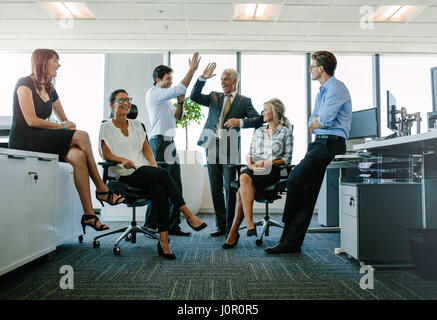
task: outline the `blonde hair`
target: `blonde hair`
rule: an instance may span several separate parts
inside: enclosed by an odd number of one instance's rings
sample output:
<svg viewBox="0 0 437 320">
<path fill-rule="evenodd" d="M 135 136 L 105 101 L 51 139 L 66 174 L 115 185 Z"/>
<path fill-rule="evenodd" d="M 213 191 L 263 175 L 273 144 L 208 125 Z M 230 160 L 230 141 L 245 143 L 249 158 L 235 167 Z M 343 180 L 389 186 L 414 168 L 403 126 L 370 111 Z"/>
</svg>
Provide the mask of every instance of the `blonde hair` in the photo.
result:
<svg viewBox="0 0 437 320">
<path fill-rule="evenodd" d="M 273 115 L 274 120 L 279 122 L 283 125 L 289 129 L 290 129 L 291 125 L 291 124 L 287 117 L 285 117 L 285 106 L 282 102 L 282 101 L 277 98 L 272 98 L 264 103 L 265 105 L 267 104 L 271 104 Z"/>
</svg>

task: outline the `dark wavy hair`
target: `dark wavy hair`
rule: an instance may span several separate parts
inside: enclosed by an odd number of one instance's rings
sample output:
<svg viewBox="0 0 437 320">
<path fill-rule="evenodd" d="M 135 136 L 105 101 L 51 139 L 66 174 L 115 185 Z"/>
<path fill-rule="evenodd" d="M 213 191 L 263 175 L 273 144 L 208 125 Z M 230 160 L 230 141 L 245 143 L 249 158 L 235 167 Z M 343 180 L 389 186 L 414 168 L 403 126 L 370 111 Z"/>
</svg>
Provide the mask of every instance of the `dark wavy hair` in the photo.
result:
<svg viewBox="0 0 437 320">
<path fill-rule="evenodd" d="M 54 57 L 59 58 L 57 52 L 51 49 L 37 49 L 33 51 L 31 58 L 31 65 L 32 71 L 31 76 L 34 76 L 36 81 L 36 87 L 38 91 L 45 89 L 49 95 L 52 93 L 54 89 L 52 82 L 52 77 L 48 76 L 47 64 L 48 60 Z"/>
<path fill-rule="evenodd" d="M 129 94 L 123 89 L 117 89 L 112 92 L 109 97 L 109 103 L 112 104 L 114 103 L 116 98 L 117 94 L 122 93 Z M 111 107 L 111 112 L 109 117 L 112 118 L 114 117 L 114 113 Z"/>
<path fill-rule="evenodd" d="M 159 65 L 154 69 L 153 74 L 154 85 L 156 85 L 157 81 L 157 78 L 162 79 L 165 75 L 166 74 L 171 73 L 173 72 L 172 68 L 169 67 L 164 65 Z"/>
<path fill-rule="evenodd" d="M 128 95 L 128 93 L 123 89 L 119 89 L 115 90 L 110 94 L 109 99 L 109 103 L 112 104 L 113 104 L 116 98 L 116 95 L 120 93 L 124 93 Z"/>
<path fill-rule="evenodd" d="M 323 66 L 325 71 L 329 76 L 333 76 L 334 75 L 337 64 L 337 60 L 333 53 L 326 51 L 317 51 L 312 54 L 312 59 L 316 61 L 318 66 Z"/>
</svg>

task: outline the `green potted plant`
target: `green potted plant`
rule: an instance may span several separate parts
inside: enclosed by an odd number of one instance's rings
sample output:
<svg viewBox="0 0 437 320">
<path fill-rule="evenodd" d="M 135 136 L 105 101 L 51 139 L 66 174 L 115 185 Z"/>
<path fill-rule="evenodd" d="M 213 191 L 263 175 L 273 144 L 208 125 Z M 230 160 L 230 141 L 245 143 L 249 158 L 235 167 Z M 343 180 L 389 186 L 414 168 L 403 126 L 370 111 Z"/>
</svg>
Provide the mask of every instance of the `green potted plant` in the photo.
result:
<svg viewBox="0 0 437 320">
<path fill-rule="evenodd" d="M 176 122 L 176 128 L 185 128 L 185 133 L 186 139 L 185 150 L 188 150 L 188 126 L 194 123 L 201 124 L 201 120 L 203 119 L 204 115 L 202 112 L 200 105 L 189 98 L 184 99 L 184 114 L 181 120 L 177 121 Z M 175 107 L 177 107 L 177 103 L 175 103 Z"/>
<path fill-rule="evenodd" d="M 185 128 L 185 150 L 178 150 L 179 157 L 181 161 L 181 177 L 184 188 L 183 190 L 184 198 L 188 206 L 195 215 L 199 211 L 201 204 L 203 195 L 204 177 L 204 171 L 202 158 L 202 154 L 197 150 L 188 150 L 188 126 L 195 123 L 200 124 L 204 116 L 200 105 L 189 98 L 184 99 L 184 114 L 181 120 L 176 121 L 176 128 Z"/>
</svg>

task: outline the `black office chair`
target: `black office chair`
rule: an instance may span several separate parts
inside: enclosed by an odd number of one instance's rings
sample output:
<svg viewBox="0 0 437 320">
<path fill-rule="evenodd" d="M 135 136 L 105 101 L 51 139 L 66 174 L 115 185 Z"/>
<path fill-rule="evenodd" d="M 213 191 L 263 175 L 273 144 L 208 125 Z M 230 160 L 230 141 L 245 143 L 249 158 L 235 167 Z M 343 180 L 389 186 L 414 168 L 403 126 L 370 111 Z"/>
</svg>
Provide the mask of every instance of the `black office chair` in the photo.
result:
<svg viewBox="0 0 437 320">
<path fill-rule="evenodd" d="M 100 235 L 95 237 L 93 243 L 93 248 L 98 248 L 100 245 L 99 239 L 106 236 L 118 233 L 122 233 L 122 235 L 115 241 L 113 250 L 115 255 L 119 255 L 121 251 L 118 245 L 124 239 L 133 243 L 136 243 L 136 234 L 141 233 L 150 238 L 153 239 L 159 240 L 159 236 L 153 231 L 141 226 L 138 226 L 136 220 L 136 208 L 139 207 L 144 206 L 154 199 L 154 196 L 146 193 L 143 189 L 137 188 L 125 183 L 119 182 L 116 178 L 109 175 L 109 167 L 117 165 L 117 163 L 104 161 L 97 163 L 103 167 L 103 180 L 110 190 L 124 198 L 126 206 L 132 208 L 132 217 L 131 224 L 117 230 Z M 138 113 L 137 107 L 133 104 L 131 106 L 131 110 L 127 117 L 131 119 L 135 119 Z"/>
<path fill-rule="evenodd" d="M 294 165 L 286 165 L 281 167 L 281 173 L 280 180 L 277 182 L 268 186 L 262 190 L 257 190 L 255 193 L 255 201 L 261 203 L 265 203 L 265 215 L 263 219 L 254 223 L 255 227 L 262 226 L 262 229 L 260 235 L 256 241 L 256 245 L 261 246 L 264 235 L 269 237 L 269 228 L 272 226 L 283 228 L 284 226 L 283 222 L 278 222 L 274 220 L 269 217 L 269 204 L 273 203 L 274 201 L 282 198 L 282 194 L 286 193 L 287 180 L 288 176 Z M 238 192 L 239 184 L 239 178 L 231 183 L 230 187 L 234 192 Z M 238 176 L 240 175 L 240 171 L 242 167 L 247 165 L 236 165 L 238 170 Z M 238 229 L 241 230 L 247 228 L 247 226 L 243 226 Z"/>
</svg>

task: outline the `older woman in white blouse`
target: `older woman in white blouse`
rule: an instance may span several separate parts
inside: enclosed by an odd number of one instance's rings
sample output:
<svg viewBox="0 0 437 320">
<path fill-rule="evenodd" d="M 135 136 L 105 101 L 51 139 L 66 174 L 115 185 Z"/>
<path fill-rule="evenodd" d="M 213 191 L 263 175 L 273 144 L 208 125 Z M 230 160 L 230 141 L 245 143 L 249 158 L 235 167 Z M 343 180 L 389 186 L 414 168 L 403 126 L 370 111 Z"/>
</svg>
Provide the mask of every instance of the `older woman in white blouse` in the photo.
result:
<svg viewBox="0 0 437 320">
<path fill-rule="evenodd" d="M 239 236 L 238 229 L 244 217 L 246 220 L 247 236 L 256 236 L 257 234 L 253 219 L 253 204 L 256 190 L 261 190 L 270 185 L 280 180 L 280 171 L 279 166 L 290 163 L 292 158 L 293 140 L 293 136 L 290 128 L 291 124 L 285 116 L 285 107 L 279 99 L 274 98 L 264 103 L 263 121 L 268 125 L 258 128 L 255 132 L 252 141 L 248 161 L 248 167 L 241 172 L 240 179 L 240 186 L 238 193 L 236 212 L 233 223 L 227 239 L 223 245 L 223 249 L 227 249 L 234 248 L 238 242 Z"/>
<path fill-rule="evenodd" d="M 146 133 L 138 120 L 127 119 L 127 115 L 130 111 L 130 98 L 125 90 L 120 89 L 113 92 L 110 97 L 110 105 L 113 110 L 115 117 L 101 125 L 99 139 L 100 152 L 104 160 L 119 163 L 110 169 L 118 176 L 118 180 L 143 189 L 147 192 L 155 196 L 154 204 L 157 208 L 157 214 L 158 230 L 160 237 L 158 244 L 158 251 L 159 255 L 169 259 L 175 258 L 168 244 L 169 216 L 169 199 L 185 215 L 188 225 L 197 232 L 208 226 L 194 215 L 186 205 L 183 197 L 166 170 L 158 167 L 151 150 L 146 139 Z"/>
</svg>

